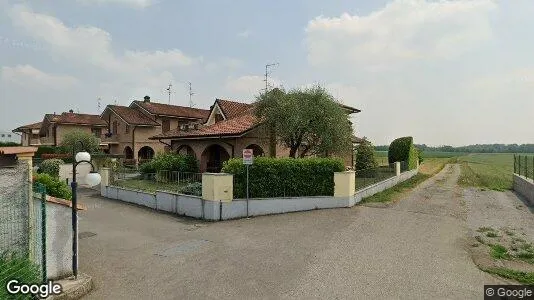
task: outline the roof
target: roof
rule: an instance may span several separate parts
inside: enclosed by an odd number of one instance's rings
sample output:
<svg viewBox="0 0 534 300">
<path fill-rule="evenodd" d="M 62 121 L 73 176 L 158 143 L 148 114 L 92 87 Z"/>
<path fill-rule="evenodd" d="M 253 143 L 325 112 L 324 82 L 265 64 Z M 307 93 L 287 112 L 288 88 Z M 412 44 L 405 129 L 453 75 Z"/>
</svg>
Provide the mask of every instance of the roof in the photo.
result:
<svg viewBox="0 0 534 300">
<path fill-rule="evenodd" d="M 127 123 L 131 125 L 140 125 L 155 126 L 159 126 L 160 124 L 153 120 L 143 113 L 136 109 L 124 106 L 112 105 L 108 105 L 106 108 L 107 111 L 109 109 L 116 114 L 121 118 Z M 104 116 L 105 110 L 103 114 Z"/>
<path fill-rule="evenodd" d="M 177 117 L 206 120 L 210 114 L 209 110 L 187 107 L 158 103 L 139 101 L 134 101 L 132 104 L 134 103 L 147 111 L 151 114 L 158 115 L 163 115 Z"/>
<path fill-rule="evenodd" d="M 360 144 L 366 141 L 367 140 L 358 137 L 354 135 L 352 135 L 351 139 L 353 143 L 358 144 Z"/>
<path fill-rule="evenodd" d="M 185 138 L 206 137 L 233 136 L 237 136 L 245 133 L 258 125 L 257 119 L 252 113 L 247 113 L 230 119 L 221 121 L 211 125 L 199 128 L 200 129 L 186 131 L 177 129 L 152 137 L 151 139 Z"/>
<path fill-rule="evenodd" d="M 359 113 L 362 111 L 358 109 L 353 107 L 342 104 L 340 104 L 341 107 L 345 109 L 350 111 L 350 113 Z"/>
<path fill-rule="evenodd" d="M 98 116 L 100 115 L 82 114 L 70 112 L 64 112 L 60 115 L 52 114 L 46 114 L 45 117 L 50 123 L 65 124 L 88 125 L 104 127 L 108 124 Z"/>
<path fill-rule="evenodd" d="M 0 155 L 4 155 L 23 154 L 31 154 L 33 157 L 33 155 L 37 150 L 37 148 L 35 147 L 26 147 L 19 146 L 15 147 L 0 147 Z"/>
<path fill-rule="evenodd" d="M 42 122 L 36 122 L 38 123 L 34 123 L 21 126 L 13 130 L 12 132 L 23 132 L 24 130 L 33 129 L 40 129 L 42 124 Z"/>
<path fill-rule="evenodd" d="M 248 112 L 253 106 L 252 104 L 220 99 L 216 99 L 216 103 L 218 104 L 224 115 L 226 119 L 231 119 Z"/>
</svg>

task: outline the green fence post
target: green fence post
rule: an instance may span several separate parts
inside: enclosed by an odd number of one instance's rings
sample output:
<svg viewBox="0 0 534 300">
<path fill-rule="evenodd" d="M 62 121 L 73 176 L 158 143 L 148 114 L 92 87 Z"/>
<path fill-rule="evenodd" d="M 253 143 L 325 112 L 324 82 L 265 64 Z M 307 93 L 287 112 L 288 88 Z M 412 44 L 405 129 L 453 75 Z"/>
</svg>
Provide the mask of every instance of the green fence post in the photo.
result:
<svg viewBox="0 0 534 300">
<path fill-rule="evenodd" d="M 521 156 L 518 156 L 518 175 L 521 176 Z"/>
<path fill-rule="evenodd" d="M 43 187 L 42 193 L 41 196 L 41 240 L 42 246 L 41 244 L 42 258 L 42 272 L 43 278 L 42 276 L 43 283 L 47 283 L 47 274 L 46 251 L 47 250 L 46 243 L 46 187 Z"/>
<path fill-rule="evenodd" d="M 528 159 L 527 161 L 528 157 L 526 155 L 525 158 L 525 177 L 528 177 Z"/>
<path fill-rule="evenodd" d="M 514 173 L 517 173 L 516 166 L 516 155 L 515 153 L 513 157 L 514 161 Z"/>
</svg>

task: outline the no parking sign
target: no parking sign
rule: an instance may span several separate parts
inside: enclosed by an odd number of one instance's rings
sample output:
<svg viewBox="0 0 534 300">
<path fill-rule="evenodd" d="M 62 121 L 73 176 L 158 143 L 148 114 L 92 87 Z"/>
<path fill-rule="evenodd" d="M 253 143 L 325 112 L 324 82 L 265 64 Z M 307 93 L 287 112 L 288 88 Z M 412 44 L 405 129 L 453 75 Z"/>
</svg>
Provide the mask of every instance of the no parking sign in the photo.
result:
<svg viewBox="0 0 534 300">
<path fill-rule="evenodd" d="M 244 149 L 243 152 L 243 164 L 248 165 L 252 165 L 253 163 L 253 157 L 254 159 L 253 153 L 253 149 Z"/>
</svg>

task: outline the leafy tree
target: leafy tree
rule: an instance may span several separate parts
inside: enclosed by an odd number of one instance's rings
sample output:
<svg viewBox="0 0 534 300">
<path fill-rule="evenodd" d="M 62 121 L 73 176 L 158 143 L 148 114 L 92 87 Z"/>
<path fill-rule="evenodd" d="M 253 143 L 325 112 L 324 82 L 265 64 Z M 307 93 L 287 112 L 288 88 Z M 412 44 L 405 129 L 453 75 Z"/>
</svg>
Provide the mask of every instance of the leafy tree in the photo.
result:
<svg viewBox="0 0 534 300">
<path fill-rule="evenodd" d="M 274 89 L 257 97 L 255 112 L 258 117 L 275 136 L 277 141 L 290 149 L 290 157 L 296 158 L 311 155 L 327 156 L 331 154 L 344 154 L 351 151 L 351 140 L 352 130 L 348 115 L 336 100 L 323 88 L 318 86 L 304 89 L 295 89 L 288 92 L 281 89 Z"/>
<path fill-rule="evenodd" d="M 356 162 L 355 166 L 356 170 L 361 170 L 372 169 L 378 167 L 378 163 L 375 159 L 375 151 L 372 143 L 364 139 L 363 142 L 358 145 L 356 149 Z"/>
<path fill-rule="evenodd" d="M 71 153 L 73 145 L 76 144 L 76 151 L 80 151 L 84 150 L 90 153 L 96 153 L 100 152 L 99 139 L 93 135 L 93 134 L 81 131 L 73 131 L 66 134 L 65 135 L 58 150 L 61 153 Z M 84 149 L 81 149 L 78 141 L 82 142 L 84 146 Z"/>
</svg>

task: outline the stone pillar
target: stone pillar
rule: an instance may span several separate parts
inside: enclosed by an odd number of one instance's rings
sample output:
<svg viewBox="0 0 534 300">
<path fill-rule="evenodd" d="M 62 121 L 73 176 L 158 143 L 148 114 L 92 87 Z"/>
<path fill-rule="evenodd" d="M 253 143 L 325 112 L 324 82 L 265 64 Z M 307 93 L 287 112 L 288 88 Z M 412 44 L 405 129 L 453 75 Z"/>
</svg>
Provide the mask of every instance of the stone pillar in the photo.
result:
<svg viewBox="0 0 534 300">
<path fill-rule="evenodd" d="M 100 169 L 101 181 L 100 185 L 101 191 L 101 196 L 106 197 L 106 187 L 109 185 L 110 181 L 110 168 L 106 168 L 104 167 Z"/>
<path fill-rule="evenodd" d="M 395 162 L 396 176 L 400 176 L 401 172 L 401 163 L 399 162 Z"/>
<path fill-rule="evenodd" d="M 354 196 L 355 192 L 355 171 L 346 171 L 344 172 L 334 172 L 334 197 L 350 197 Z"/>
<path fill-rule="evenodd" d="M 34 211 L 33 188 L 33 182 L 32 184 L 33 176 L 33 160 L 34 152 L 29 152 L 27 153 L 20 153 L 16 154 L 18 161 L 22 164 L 27 164 L 28 172 L 28 180 L 29 184 L 28 191 L 29 207 L 28 205 L 29 210 L 28 214 L 29 226 L 29 257 L 31 261 L 35 256 L 35 252 L 34 254 L 35 246 L 34 248 L 36 234 L 35 233 L 36 228 L 35 227 L 35 215 Z"/>
<path fill-rule="evenodd" d="M 226 202 L 231 202 L 233 199 L 233 175 L 224 173 L 202 173 L 202 199 L 209 201 Z"/>
</svg>

